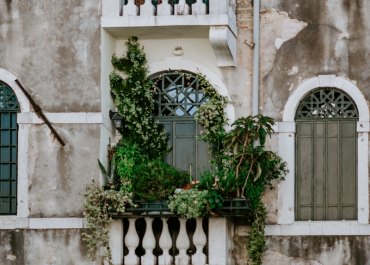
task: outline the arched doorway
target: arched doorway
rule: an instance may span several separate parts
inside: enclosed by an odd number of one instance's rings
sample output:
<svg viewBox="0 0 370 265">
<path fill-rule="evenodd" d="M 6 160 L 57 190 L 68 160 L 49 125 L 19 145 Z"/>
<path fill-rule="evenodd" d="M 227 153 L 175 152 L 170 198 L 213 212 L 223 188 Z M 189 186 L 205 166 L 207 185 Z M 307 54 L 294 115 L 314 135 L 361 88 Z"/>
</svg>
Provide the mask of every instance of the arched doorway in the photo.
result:
<svg viewBox="0 0 370 265">
<path fill-rule="evenodd" d="M 155 106 L 154 115 L 161 125 L 162 124 L 168 133 L 169 137 L 169 144 L 171 151 L 166 159 L 167 162 L 179 169 L 187 171 L 194 177 L 198 177 L 200 173 L 209 167 L 209 162 L 208 145 L 198 139 L 201 129 L 195 120 L 195 115 L 201 104 L 207 101 L 207 98 L 199 85 L 199 81 L 196 75 L 188 72 L 180 71 L 170 71 L 157 74 L 151 77 L 154 85 L 155 93 Z"/>
<path fill-rule="evenodd" d="M 356 125 L 359 116 L 356 106 L 351 98 L 341 90 L 330 87 L 321 87 L 310 92 L 301 100 L 295 116 L 296 126 L 295 205 L 296 220 L 302 221 L 307 220 L 357 220 L 357 140 Z"/>
</svg>

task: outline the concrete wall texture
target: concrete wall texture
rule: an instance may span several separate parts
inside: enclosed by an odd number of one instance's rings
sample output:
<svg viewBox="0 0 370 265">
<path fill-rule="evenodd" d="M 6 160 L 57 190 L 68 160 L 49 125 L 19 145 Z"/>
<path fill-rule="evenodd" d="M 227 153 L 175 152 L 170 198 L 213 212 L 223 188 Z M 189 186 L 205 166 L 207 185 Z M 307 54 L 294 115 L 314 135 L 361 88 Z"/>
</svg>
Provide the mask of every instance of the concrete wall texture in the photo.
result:
<svg viewBox="0 0 370 265">
<path fill-rule="evenodd" d="M 101 113 L 101 108 L 100 52 L 101 38 L 100 20 L 101 12 L 101 1 L 81 0 L 0 0 L 0 67 L 14 74 L 46 113 Z M 303 80 L 319 75 L 338 75 L 353 81 L 369 101 L 370 67 L 370 2 L 366 0 L 326 0 L 318 1 L 296 0 L 262 0 L 260 18 L 261 39 L 260 70 L 260 112 L 281 121 L 284 107 L 290 94 Z M 83 123 L 66 121 L 53 125 L 67 143 L 63 149 L 53 138 L 45 124 L 30 124 L 28 141 L 28 218 L 82 217 L 82 194 L 87 184 L 94 180 L 99 181 L 99 172 L 95 161 L 105 146 L 101 146 L 101 123 Z M 252 15 L 253 9 L 252 0 L 235 0 L 238 30 L 236 66 L 232 67 L 218 68 L 214 54 L 207 38 L 187 39 L 174 38 L 169 40 L 147 39 L 142 41 L 148 54 L 149 64 L 167 57 L 173 46 L 180 45 L 184 48 L 186 60 L 200 61 L 220 77 L 228 90 L 237 117 L 250 114 L 251 110 L 252 52 Z M 86 258 L 86 250 L 80 236 L 81 229 L 19 229 L 15 230 L 0 230 L 0 265 L 77 265 L 97 264 Z M 329 265 L 345 264 L 356 265 L 370 264 L 370 236 L 269 236 L 263 264 L 286 265 L 324 264 Z M 233 254 L 236 264 L 241 265 L 248 264 L 248 255 L 246 248 L 248 236 L 235 233 L 234 238 L 235 247 Z M 269 210 L 269 220 L 271 224 L 277 223 L 277 191 L 272 189 L 264 198 Z M 122 53 L 124 39 L 116 39 L 115 52 Z M 278 138 L 274 137 L 270 144 L 276 149 Z"/>
</svg>

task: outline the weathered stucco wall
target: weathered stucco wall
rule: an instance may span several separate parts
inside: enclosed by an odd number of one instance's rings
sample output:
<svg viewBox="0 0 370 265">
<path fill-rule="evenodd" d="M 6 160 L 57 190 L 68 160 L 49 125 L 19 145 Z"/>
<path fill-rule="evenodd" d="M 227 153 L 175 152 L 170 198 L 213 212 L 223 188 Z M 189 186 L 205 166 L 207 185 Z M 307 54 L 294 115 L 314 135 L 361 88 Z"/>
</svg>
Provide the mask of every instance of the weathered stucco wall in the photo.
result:
<svg viewBox="0 0 370 265">
<path fill-rule="evenodd" d="M 370 28 L 370 2 L 365 0 L 347 1 L 328 0 L 324 1 L 297 1 L 279 0 L 271 1 L 263 0 L 261 18 L 261 87 L 262 91 L 260 99 L 263 113 L 280 119 L 282 111 L 289 95 L 303 80 L 321 74 L 333 74 L 349 78 L 354 81 L 364 94 L 366 98 L 370 98 L 370 93 L 367 88 L 370 81 L 370 63 L 367 59 L 370 52 L 369 37 L 367 33 Z"/>
<path fill-rule="evenodd" d="M 29 148 L 29 208 L 31 217 L 82 217 L 82 206 L 84 190 L 93 180 L 97 181 L 99 176 L 99 170 L 97 164 L 97 159 L 99 155 L 99 149 L 100 125 L 62 124 L 55 127 L 67 144 L 63 149 L 53 138 L 50 134 L 49 129 L 44 125 L 33 126 L 30 131 Z"/>
<path fill-rule="evenodd" d="M 349 265 L 370 264 L 370 254 L 367 247 L 370 243 L 370 236 L 293 236 L 275 236 L 273 237 L 267 237 L 267 245 L 263 260 L 263 265 L 323 265 L 344 264 Z M 248 254 L 246 249 L 248 238 L 244 236 L 236 236 L 234 239 L 235 247 L 233 254 L 237 265 L 247 265 L 247 258 Z"/>
<path fill-rule="evenodd" d="M 72 230 L 11 230 L 0 230 L 0 256 L 2 265 L 34 265 L 38 264 L 47 265 L 61 264 L 66 265 L 81 265 L 96 264 L 88 259 L 86 255 L 87 251 L 82 242 L 80 230 L 70 229 Z"/>
<path fill-rule="evenodd" d="M 83 0 L 47 1 L 32 0 L 28 1 L 14 0 L 1 0 L 0 5 L 0 67 L 14 73 L 44 111 L 50 112 L 100 111 L 100 52 L 99 48 L 100 42 L 100 2 Z"/>
</svg>

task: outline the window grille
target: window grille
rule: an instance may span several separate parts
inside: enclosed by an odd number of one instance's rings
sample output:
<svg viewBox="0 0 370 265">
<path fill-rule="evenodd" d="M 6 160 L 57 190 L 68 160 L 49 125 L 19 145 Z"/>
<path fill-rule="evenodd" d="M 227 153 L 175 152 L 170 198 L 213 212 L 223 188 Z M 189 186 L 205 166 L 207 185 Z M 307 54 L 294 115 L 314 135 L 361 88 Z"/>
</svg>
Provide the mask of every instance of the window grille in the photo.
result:
<svg viewBox="0 0 370 265">
<path fill-rule="evenodd" d="M 17 112 L 19 112 L 19 105 L 16 96 L 10 87 L 4 83 L 0 82 L 0 214 L 5 215 L 16 214 L 17 202 L 17 134 L 18 130 L 17 125 Z"/>
<path fill-rule="evenodd" d="M 207 98 L 204 93 L 199 87 L 199 81 L 196 75 L 190 73 L 178 72 L 170 72 L 166 73 L 163 73 L 153 78 L 155 94 L 155 108 L 154 115 L 158 117 L 193 117 L 201 104 L 207 101 Z"/>
<path fill-rule="evenodd" d="M 298 108 L 296 116 L 296 119 L 326 118 L 358 118 L 358 112 L 356 106 L 351 98 L 345 93 L 334 88 L 320 88 L 315 90 L 310 93 L 303 99 Z"/>
</svg>

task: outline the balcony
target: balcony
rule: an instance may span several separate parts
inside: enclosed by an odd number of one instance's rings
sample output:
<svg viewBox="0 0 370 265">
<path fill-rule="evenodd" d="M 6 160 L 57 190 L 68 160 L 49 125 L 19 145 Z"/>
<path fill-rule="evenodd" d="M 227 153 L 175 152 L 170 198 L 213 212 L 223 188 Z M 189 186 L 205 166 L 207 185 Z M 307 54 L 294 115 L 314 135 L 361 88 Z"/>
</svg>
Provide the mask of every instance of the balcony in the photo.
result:
<svg viewBox="0 0 370 265">
<path fill-rule="evenodd" d="M 187 264 L 198 265 L 233 264 L 230 254 L 233 248 L 232 237 L 233 225 L 225 218 L 208 218 L 186 219 L 174 217 L 156 217 L 144 216 L 142 217 L 136 217 L 116 219 L 110 224 L 110 248 L 112 252 L 112 261 L 114 265 L 120 265 L 124 264 L 135 265 L 143 264 L 152 265 L 170 265 L 174 264 L 178 265 Z"/>
<path fill-rule="evenodd" d="M 158 4 L 153 4 L 153 0 L 142 0 L 138 1 L 132 0 L 125 1 L 121 0 L 104 0 L 102 3 L 102 17 L 101 24 L 103 29 L 116 39 L 125 39 L 133 35 L 137 36 L 142 39 L 197 38 L 209 38 L 212 47 L 216 55 L 219 67 L 230 66 L 234 66 L 234 61 L 236 57 L 236 37 L 237 33 L 235 7 L 231 5 L 229 0 L 211 0 L 207 5 L 201 0 L 197 0 L 195 4 L 189 5 L 182 0 L 177 4 L 168 4 L 173 1 L 163 0 Z M 141 3 L 137 5 L 134 3 Z"/>
</svg>

